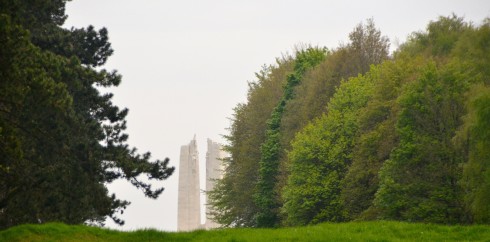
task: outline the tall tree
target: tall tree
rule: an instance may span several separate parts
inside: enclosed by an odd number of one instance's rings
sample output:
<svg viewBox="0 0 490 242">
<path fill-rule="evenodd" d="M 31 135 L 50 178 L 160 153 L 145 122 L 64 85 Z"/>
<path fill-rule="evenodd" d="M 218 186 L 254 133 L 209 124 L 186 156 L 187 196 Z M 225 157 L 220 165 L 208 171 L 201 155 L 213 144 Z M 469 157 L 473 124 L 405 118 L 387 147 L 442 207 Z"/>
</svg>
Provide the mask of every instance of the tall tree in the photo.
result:
<svg viewBox="0 0 490 242">
<path fill-rule="evenodd" d="M 328 102 L 335 92 L 342 79 L 346 80 L 351 77 L 355 77 L 368 71 L 371 65 L 376 65 L 389 58 L 389 41 L 387 37 L 381 35 L 381 31 L 377 29 L 372 19 L 368 19 L 366 24 L 359 23 L 349 35 L 349 43 L 333 50 L 329 51 L 324 61 L 305 73 L 302 83 L 294 88 L 295 97 L 286 104 L 284 115 L 281 124 L 281 131 L 282 145 L 287 149 L 295 134 L 311 121 L 325 113 Z"/>
<path fill-rule="evenodd" d="M 375 202 L 383 211 L 383 216 L 387 218 L 414 221 L 421 221 L 445 223 L 454 223 L 460 221 L 462 215 L 459 182 L 461 172 L 458 164 L 462 163 L 462 157 L 455 152 L 451 139 L 460 123 L 460 118 L 463 113 L 462 94 L 468 84 L 461 80 L 456 80 L 449 71 L 438 70 L 433 63 L 427 66 L 419 80 L 407 86 L 403 94 L 399 98 L 401 108 L 399 118 L 396 124 L 396 131 L 400 137 L 400 143 L 392 152 L 389 159 L 384 163 L 380 173 L 381 184 L 377 193 Z"/>
<path fill-rule="evenodd" d="M 328 105 L 328 112 L 308 125 L 300 132 L 296 136 L 292 143 L 292 148 L 288 155 L 289 161 L 288 165 L 290 173 L 288 180 L 283 192 L 284 205 L 283 211 L 287 216 L 286 224 L 293 225 L 303 225 L 329 221 L 337 222 L 346 220 L 340 198 L 341 184 L 351 160 L 354 139 L 358 128 L 357 119 L 360 108 L 366 104 L 372 93 L 374 79 L 379 71 L 373 69 L 366 77 L 361 76 L 344 81 L 340 86 Z"/>
<path fill-rule="evenodd" d="M 352 163 L 343 182 L 342 189 L 342 202 L 346 210 L 347 219 L 375 219 L 377 215 L 372 203 L 376 192 L 379 187 L 378 173 L 384 161 L 388 159 L 392 151 L 398 144 L 399 138 L 395 130 L 395 124 L 398 117 L 399 106 L 396 100 L 400 94 L 403 86 L 413 80 L 413 78 L 418 76 L 419 69 L 426 63 L 425 58 L 402 55 L 397 53 L 393 60 L 384 61 L 379 67 L 379 73 L 374 81 L 374 92 L 367 105 L 360 110 L 358 118 L 359 126 L 359 130 L 358 137 L 355 138 L 355 144 L 352 155 Z"/>
<path fill-rule="evenodd" d="M 461 38 L 471 31 L 471 26 L 463 22 L 460 17 L 442 17 L 438 20 L 429 24 L 426 33 L 417 33 L 404 50 L 412 55 L 417 53 L 427 56 L 431 56 L 435 58 L 419 70 L 420 76 L 405 86 L 397 101 L 400 106 L 398 119 L 396 123 L 396 132 L 400 139 L 399 143 L 392 151 L 389 158 L 383 165 L 380 172 L 380 183 L 374 203 L 381 211 L 381 217 L 400 220 L 448 223 L 455 223 L 464 221 L 462 192 L 459 182 L 462 173 L 461 166 L 465 159 L 453 144 L 451 140 L 461 123 L 461 118 L 465 113 L 463 93 L 467 92 L 469 84 L 478 80 L 473 74 L 471 69 L 463 68 L 458 59 L 453 59 L 451 54 Z"/>
<path fill-rule="evenodd" d="M 1 60 L 0 77 L 0 141 L 1 145 L 0 182 L 0 227 L 7 227 L 22 223 L 57 221 L 74 224 L 90 221 L 102 223 L 108 215 L 118 223 L 124 223 L 115 215 L 130 203 L 109 195 L 105 184 L 120 178 L 126 179 L 151 198 L 157 198 L 164 188 L 153 189 L 149 183 L 140 180 L 139 175 L 146 174 L 149 179 L 163 180 L 172 174 L 174 167 L 168 167 L 169 160 L 150 162 L 150 153 L 140 155 L 125 143 L 128 137 L 125 133 L 127 109 L 120 109 L 111 103 L 112 94 L 100 94 L 96 86 L 110 87 L 119 85 L 122 77 L 116 73 L 94 68 L 102 65 L 112 52 L 106 30 L 95 31 L 92 27 L 80 30 L 64 30 L 60 27 L 66 17 L 64 13 L 64 1 L 52 1 L 47 2 L 13 1 L 0 1 L 1 10 L 0 17 Z M 70 53 L 63 51 L 75 46 Z M 42 40 L 49 40 L 49 44 L 44 45 Z"/>
<path fill-rule="evenodd" d="M 466 208 L 469 212 L 469 221 L 479 223 L 490 223 L 490 152 L 488 148 L 490 144 L 490 87 L 479 84 L 474 86 L 469 93 L 470 97 L 468 103 L 469 111 L 465 118 L 465 122 L 462 129 L 456 138 L 463 141 L 459 144 L 467 149 L 467 155 L 468 159 L 463 168 L 463 175 L 461 182 L 465 191 L 465 200 Z"/>
<path fill-rule="evenodd" d="M 292 70 L 293 62 L 290 56 L 285 56 L 277 60 L 276 65 L 270 66 L 264 66 L 263 70 L 256 74 L 257 81 L 249 83 L 249 88 L 247 98 L 247 103 L 238 105 L 234 110 L 234 114 L 229 131 L 229 135 L 225 136 L 229 143 L 226 149 L 230 154 L 230 158 L 224 161 L 226 165 L 223 178 L 217 181 L 217 184 L 214 190 L 208 193 L 210 203 L 216 212 L 212 215 L 217 221 L 224 226 L 247 227 L 256 227 L 256 216 L 258 209 L 253 198 L 259 169 L 258 162 L 261 156 L 260 149 L 260 145 L 265 141 L 265 130 L 268 128 L 266 122 L 269 118 L 272 111 L 279 101 L 283 94 L 282 87 L 285 83 L 286 77 Z"/>
<path fill-rule="evenodd" d="M 270 118 L 267 122 L 267 127 L 265 140 L 261 147 L 261 158 L 259 162 L 259 171 L 256 192 L 254 196 L 255 201 L 259 210 L 256 216 L 258 227 L 276 227 L 279 223 L 279 196 L 276 188 L 279 169 L 280 154 L 282 150 L 280 140 L 280 126 L 285 106 L 294 96 L 293 90 L 295 86 L 299 85 L 305 72 L 321 62 L 325 57 L 326 49 L 309 47 L 296 52 L 294 67 L 294 72 L 287 76 L 287 82 L 283 90 L 283 96 L 273 111 Z"/>
<path fill-rule="evenodd" d="M 467 112 L 463 119 L 463 123 L 453 140 L 459 149 L 463 152 L 466 161 L 463 167 L 463 175 L 460 182 L 464 191 L 464 196 L 467 222 L 490 224 L 490 208 L 489 204 L 490 198 L 490 155 L 488 147 L 490 147 L 489 125 L 490 89 L 490 70 L 487 68 L 490 64 L 490 19 L 487 18 L 480 27 L 467 32 L 458 42 L 453 53 L 460 66 L 461 72 L 466 74 L 467 78 L 474 82 L 469 92 L 465 95 Z"/>
<path fill-rule="evenodd" d="M 381 217 L 404 220 L 443 221 L 443 216 L 436 218 L 437 211 L 430 210 L 430 206 L 441 207 L 450 206 L 452 211 L 447 210 L 446 222 L 469 221 L 461 215 L 462 207 L 461 191 L 458 185 L 437 181 L 437 177 L 444 177 L 454 183 L 461 175 L 460 165 L 465 159 L 448 140 L 465 111 L 461 109 L 467 84 L 484 81 L 485 68 L 480 68 L 486 58 L 484 52 L 485 47 L 481 48 L 485 34 L 477 35 L 470 25 L 464 23 L 462 19 L 455 16 L 441 18 L 429 24 L 426 32 L 415 33 L 395 54 L 392 64 L 384 63 L 385 72 L 376 83 L 375 94 L 370 102 L 360 114 L 361 134 L 357 142 L 352 164 L 347 175 L 342 193 L 346 209 L 351 219 L 376 219 Z M 417 153 L 416 158 L 408 155 L 404 161 L 396 161 L 400 173 L 385 180 L 386 170 L 394 157 L 401 158 L 399 150 L 407 151 L 407 133 L 398 128 L 399 122 L 408 117 L 414 119 L 410 130 L 430 129 L 431 125 L 437 124 L 444 128 L 437 130 L 414 131 L 408 146 L 419 147 L 404 155 Z M 409 108 L 405 107 L 404 96 L 416 85 L 427 85 L 423 88 L 419 87 L 417 97 L 412 99 L 420 102 Z M 390 187 L 391 200 L 384 200 L 383 204 L 377 202 L 373 204 L 375 193 L 380 194 L 388 187 L 385 182 L 398 183 L 398 187 Z M 407 175 L 416 170 L 420 174 L 439 166 L 432 173 L 418 176 Z M 397 215 L 393 214 L 388 215 L 386 208 L 400 206 Z M 426 81 L 429 66 L 433 66 L 431 78 L 438 79 L 431 82 Z M 422 136 L 432 136 L 432 143 L 423 145 Z M 411 193 L 396 198 L 395 194 L 405 193 L 404 189 L 412 189 Z M 437 188 L 445 187 L 446 195 L 438 194 Z M 426 95 L 439 96 L 435 100 L 427 101 Z M 401 209 L 401 204 L 412 207 L 412 211 Z M 432 109 L 444 110 L 444 115 L 436 114 Z M 422 215 L 424 208 L 427 213 L 432 213 L 434 217 Z M 408 201 L 419 199 L 419 206 Z M 437 197 L 442 204 L 438 205 L 433 201 Z M 427 94 L 431 90 L 439 90 L 431 94 Z M 411 188 L 406 186 L 406 182 L 412 184 Z M 379 180 L 380 169 L 383 179 Z M 445 132 L 446 137 L 438 136 Z M 439 92 L 440 88 L 447 92 Z M 416 215 L 415 209 L 421 214 Z M 431 184 L 437 187 L 425 186 Z"/>
<path fill-rule="evenodd" d="M 367 24 L 359 23 L 349 35 L 350 42 L 347 47 L 349 51 L 353 53 L 348 65 L 352 68 L 351 75 L 355 75 L 356 72 L 361 74 L 367 72 L 372 64 L 379 64 L 385 60 L 386 60 L 389 54 L 389 40 L 386 36 L 382 36 L 380 30 L 376 28 L 373 18 L 367 20 Z"/>
<path fill-rule="evenodd" d="M 324 61 L 305 73 L 302 83 L 295 88 L 295 97 L 287 103 L 285 109 L 281 123 L 281 143 L 282 149 L 281 154 L 279 183 L 276 189 L 280 192 L 286 183 L 288 175 L 287 168 L 288 161 L 286 151 L 291 149 L 291 143 L 296 133 L 303 129 L 308 123 L 324 114 L 327 110 L 327 104 L 336 91 L 342 80 L 346 80 L 364 73 L 369 70 L 370 65 L 377 65 L 389 58 L 389 41 L 387 37 L 381 35 L 381 31 L 375 27 L 374 21 L 368 18 L 367 23 L 359 23 L 352 31 L 349 35 L 350 42 L 335 49 L 329 52 Z"/>
</svg>

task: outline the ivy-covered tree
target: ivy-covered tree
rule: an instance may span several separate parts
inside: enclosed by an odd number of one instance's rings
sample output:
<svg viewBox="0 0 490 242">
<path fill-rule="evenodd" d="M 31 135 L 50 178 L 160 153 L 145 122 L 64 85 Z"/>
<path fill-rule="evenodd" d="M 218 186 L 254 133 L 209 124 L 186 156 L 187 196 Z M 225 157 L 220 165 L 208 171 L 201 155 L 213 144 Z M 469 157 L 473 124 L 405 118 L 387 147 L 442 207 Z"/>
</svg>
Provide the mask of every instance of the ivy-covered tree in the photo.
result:
<svg viewBox="0 0 490 242">
<path fill-rule="evenodd" d="M 322 61 L 325 57 L 326 49 L 309 47 L 308 48 L 297 51 L 295 56 L 293 73 L 288 75 L 286 85 L 284 86 L 282 98 L 272 112 L 270 119 L 267 122 L 267 127 L 265 140 L 261 147 L 261 158 L 259 162 L 259 170 L 257 183 L 254 198 L 258 208 L 258 212 L 256 216 L 258 227 L 276 227 L 279 223 L 279 194 L 276 188 L 279 170 L 280 155 L 282 151 L 280 140 L 280 128 L 282 117 L 286 103 L 294 97 L 294 87 L 300 84 L 304 73 Z"/>
<path fill-rule="evenodd" d="M 222 179 L 218 180 L 214 190 L 208 193 L 208 200 L 214 211 L 213 218 L 223 226 L 246 227 L 256 227 L 256 216 L 258 209 L 253 198 L 258 175 L 260 155 L 260 146 L 265 140 L 266 121 L 270 118 L 270 114 L 279 101 L 283 94 L 282 87 L 285 83 L 286 77 L 292 70 L 293 62 L 290 56 L 285 56 L 277 61 L 276 65 L 264 67 L 262 71 L 256 74 L 257 81 L 249 83 L 249 89 L 247 97 L 247 103 L 238 105 L 234 110 L 234 114 L 228 136 L 224 136 L 229 142 L 225 149 L 230 153 L 230 158 L 224 161 L 225 165 L 224 175 Z"/>
<path fill-rule="evenodd" d="M 152 199 L 161 195 L 163 188 L 153 189 L 149 183 L 140 180 L 139 175 L 146 174 L 149 179 L 163 180 L 170 176 L 175 168 L 168 166 L 168 159 L 150 162 L 150 152 L 140 155 L 126 144 L 127 134 L 125 134 L 127 109 L 120 109 L 111 103 L 112 94 L 101 94 L 96 87 L 117 86 L 121 80 L 120 75 L 99 68 L 112 53 L 106 30 L 95 31 L 92 27 L 79 30 L 65 30 L 60 27 L 66 17 L 64 13 L 64 1 L 53 0 L 41 2 L 21 1 L 0 1 L 0 148 L 0 227 L 4 228 L 24 223 L 59 221 L 71 224 L 78 224 L 90 221 L 102 223 L 108 215 L 120 224 L 125 223 L 115 216 L 130 203 L 118 199 L 113 195 L 109 195 L 105 184 L 120 178 L 126 179 Z M 73 50 L 66 53 L 67 48 Z"/>
</svg>

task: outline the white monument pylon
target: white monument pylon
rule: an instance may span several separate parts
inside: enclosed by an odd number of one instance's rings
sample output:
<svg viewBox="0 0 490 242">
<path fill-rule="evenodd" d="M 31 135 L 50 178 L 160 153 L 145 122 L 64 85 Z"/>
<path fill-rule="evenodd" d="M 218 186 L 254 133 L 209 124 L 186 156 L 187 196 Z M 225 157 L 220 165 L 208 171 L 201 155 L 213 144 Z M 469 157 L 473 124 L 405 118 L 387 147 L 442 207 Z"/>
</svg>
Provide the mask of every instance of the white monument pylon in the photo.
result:
<svg viewBox="0 0 490 242">
<path fill-rule="evenodd" d="M 177 231 L 190 231 L 203 228 L 210 229 L 219 227 L 219 225 L 210 219 L 209 215 L 206 216 L 205 224 L 201 224 L 201 214 L 199 172 L 199 162 L 196 138 L 194 135 L 194 139 L 187 145 L 181 146 L 179 170 L 178 218 Z M 226 155 L 220 144 L 208 139 L 207 142 L 208 149 L 206 155 L 206 178 L 205 191 L 211 191 L 214 187 L 216 179 L 221 179 L 223 169 L 222 160 Z M 205 205 L 207 215 L 211 208 Z"/>
<path fill-rule="evenodd" d="M 196 139 L 194 135 L 194 139 L 187 145 L 181 146 L 179 170 L 178 208 L 178 231 L 189 231 L 201 228 L 200 207 L 200 196 L 199 173 L 199 160 Z"/>
</svg>

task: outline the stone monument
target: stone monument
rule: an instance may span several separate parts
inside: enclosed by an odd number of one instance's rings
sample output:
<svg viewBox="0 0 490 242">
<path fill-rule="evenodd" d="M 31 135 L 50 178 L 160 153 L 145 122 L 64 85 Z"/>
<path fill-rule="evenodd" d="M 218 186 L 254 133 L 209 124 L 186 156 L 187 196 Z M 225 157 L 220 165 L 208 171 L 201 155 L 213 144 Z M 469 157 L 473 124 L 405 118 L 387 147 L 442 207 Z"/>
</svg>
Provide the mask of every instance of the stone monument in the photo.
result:
<svg viewBox="0 0 490 242">
<path fill-rule="evenodd" d="M 179 170 L 178 208 L 178 231 L 189 231 L 201 228 L 200 205 L 200 196 L 199 173 L 199 160 L 196 139 L 194 135 L 194 139 L 187 145 L 181 146 Z"/>
<path fill-rule="evenodd" d="M 187 145 L 183 145 L 181 148 L 179 170 L 178 207 L 178 231 L 190 231 L 203 228 L 210 229 L 219 227 L 220 226 L 209 218 L 211 218 L 208 214 L 204 224 L 201 224 L 200 183 L 199 180 L 199 162 L 196 138 L 195 138 Z M 206 155 L 206 179 L 205 190 L 209 191 L 213 189 L 215 184 L 216 179 L 222 179 L 222 159 L 227 155 L 222 149 L 221 145 L 209 139 L 207 141 L 208 149 Z M 209 214 L 211 207 L 205 206 L 206 210 L 205 213 Z"/>
</svg>

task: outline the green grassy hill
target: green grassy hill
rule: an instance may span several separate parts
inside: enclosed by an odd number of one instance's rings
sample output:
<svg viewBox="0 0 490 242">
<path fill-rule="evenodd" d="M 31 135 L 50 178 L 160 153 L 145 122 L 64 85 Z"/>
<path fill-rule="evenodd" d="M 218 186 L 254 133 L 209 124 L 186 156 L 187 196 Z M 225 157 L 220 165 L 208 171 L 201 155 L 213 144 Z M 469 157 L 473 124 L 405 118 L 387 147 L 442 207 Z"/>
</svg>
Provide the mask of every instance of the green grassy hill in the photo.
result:
<svg viewBox="0 0 490 242">
<path fill-rule="evenodd" d="M 94 227 L 82 226 L 72 226 L 56 223 L 40 225 L 24 225 L 11 228 L 0 232 L 0 241 L 490 241 L 490 226 L 481 225 L 471 226 L 450 226 L 427 224 L 416 224 L 397 222 L 376 221 L 378 222 L 357 222 L 337 224 L 327 223 L 313 226 L 275 229 L 225 229 L 209 231 L 179 232 L 161 232 L 154 230 L 142 230 L 131 232 L 122 232 Z"/>
</svg>

